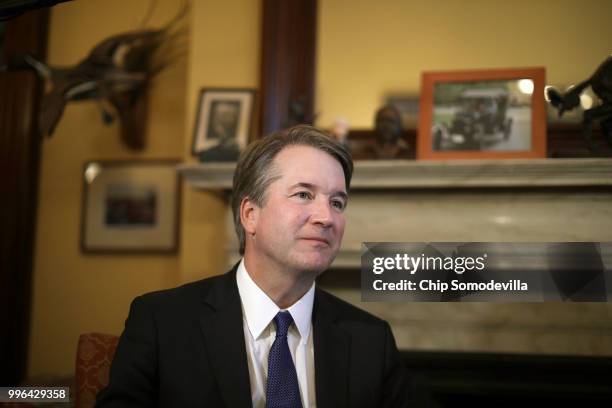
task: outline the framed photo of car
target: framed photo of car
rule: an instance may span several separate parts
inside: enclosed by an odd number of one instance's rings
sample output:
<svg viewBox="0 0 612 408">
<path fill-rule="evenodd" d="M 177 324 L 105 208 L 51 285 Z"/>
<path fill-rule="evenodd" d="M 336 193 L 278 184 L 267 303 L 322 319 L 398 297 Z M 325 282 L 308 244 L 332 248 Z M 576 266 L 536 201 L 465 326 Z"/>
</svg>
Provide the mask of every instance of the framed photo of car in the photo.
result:
<svg viewBox="0 0 612 408">
<path fill-rule="evenodd" d="M 417 140 L 417 159 L 426 160 L 467 159 L 542 158 L 546 158 L 546 117 L 544 91 L 545 68 L 523 68 L 471 71 L 423 72 Z"/>
<path fill-rule="evenodd" d="M 93 161 L 85 164 L 83 175 L 83 198 L 81 232 L 81 250 L 87 253 L 172 253 L 177 251 L 179 230 L 178 217 L 180 202 L 179 177 L 176 169 L 177 161 Z"/>
<path fill-rule="evenodd" d="M 192 149 L 192 154 L 196 156 L 203 162 L 214 162 L 237 161 L 239 154 L 247 145 L 251 127 L 255 95 L 255 91 L 251 89 L 227 88 L 204 88 L 200 92 L 195 124 Z"/>
</svg>

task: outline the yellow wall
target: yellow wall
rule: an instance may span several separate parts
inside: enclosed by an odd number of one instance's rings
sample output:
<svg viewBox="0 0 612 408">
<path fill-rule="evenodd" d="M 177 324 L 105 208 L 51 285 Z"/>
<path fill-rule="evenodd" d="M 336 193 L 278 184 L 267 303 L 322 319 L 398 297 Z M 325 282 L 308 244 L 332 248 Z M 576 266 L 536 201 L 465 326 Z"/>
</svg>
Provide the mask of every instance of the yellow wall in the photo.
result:
<svg viewBox="0 0 612 408">
<path fill-rule="evenodd" d="M 522 0 L 512 1 L 468 0 L 464 1 L 450 0 L 320 0 L 319 5 L 316 85 L 318 124 L 327 127 L 338 117 L 345 117 L 353 128 L 372 128 L 375 110 L 383 104 L 387 93 L 396 92 L 418 95 L 421 71 L 440 70 L 546 66 L 548 83 L 568 85 L 586 79 L 612 50 L 612 23 L 612 3 L 608 0 Z"/>
<path fill-rule="evenodd" d="M 182 59 L 160 74 L 151 87 L 147 147 L 143 152 L 134 153 L 120 143 L 117 126 L 105 127 L 94 102 L 77 102 L 69 105 L 53 137 L 43 143 L 33 286 L 33 299 L 28 371 L 28 377 L 73 374 L 77 339 L 80 333 L 93 331 L 120 334 L 132 299 L 140 294 L 173 286 L 223 271 L 226 262 L 221 254 L 223 233 L 223 201 L 214 195 L 193 193 L 184 188 L 181 218 L 181 247 L 178 255 L 83 255 L 79 249 L 82 184 L 81 177 L 83 162 L 94 159 L 189 159 L 192 123 L 198 90 L 202 86 L 256 86 L 258 77 L 259 31 L 259 2 L 250 0 L 219 1 L 194 1 L 186 26 L 193 29 L 193 36 L 188 33 L 184 39 L 187 52 Z M 97 42 L 113 34 L 138 28 L 151 1 L 90 0 L 67 3 L 53 7 L 51 15 L 48 60 L 52 65 L 68 65 L 76 63 L 86 55 Z M 184 0 L 160 0 L 148 26 L 159 27 L 176 15 Z"/>
<path fill-rule="evenodd" d="M 185 147 L 185 156 L 190 162 L 191 135 L 196 115 L 196 105 L 200 89 L 208 87 L 226 87 L 257 88 L 259 80 L 260 29 L 260 0 L 255 0 L 199 0 L 193 2 L 190 56 L 188 75 L 187 107 L 188 141 Z M 181 281 L 185 282 L 199 279 L 203 276 L 218 274 L 226 269 L 225 246 L 225 237 L 224 198 L 220 195 L 209 192 L 196 192 L 185 186 L 184 195 L 182 234 Z"/>
<path fill-rule="evenodd" d="M 33 299 L 28 376 L 72 373 L 77 340 L 80 333 L 92 331 L 117 333 L 121 331 L 131 299 L 144 292 L 175 285 L 178 281 L 178 256 L 136 256 L 84 255 L 79 250 L 83 162 L 94 159 L 118 159 L 181 158 L 183 153 L 185 85 L 184 81 L 185 63 L 185 58 L 160 74 L 152 84 L 146 150 L 136 154 L 120 144 L 117 124 L 107 127 L 102 124 L 98 107 L 94 102 L 75 102 L 68 106 L 52 138 L 43 141 L 33 288 Z M 113 34 L 137 28 L 148 6 L 148 1 L 97 0 L 64 4 L 53 8 L 51 15 L 48 60 L 52 65 L 71 65 L 83 58 L 97 42 Z M 178 11 L 178 1 L 161 1 L 150 24 L 159 27 Z"/>
</svg>

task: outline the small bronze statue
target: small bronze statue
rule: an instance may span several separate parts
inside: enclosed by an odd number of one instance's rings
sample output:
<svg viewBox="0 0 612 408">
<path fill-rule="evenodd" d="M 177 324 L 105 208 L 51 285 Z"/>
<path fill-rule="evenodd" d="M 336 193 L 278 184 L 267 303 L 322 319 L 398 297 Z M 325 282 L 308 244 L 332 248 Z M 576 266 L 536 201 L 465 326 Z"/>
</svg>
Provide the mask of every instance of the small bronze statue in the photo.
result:
<svg viewBox="0 0 612 408">
<path fill-rule="evenodd" d="M 373 149 L 373 153 L 374 158 L 383 159 L 391 159 L 408 158 L 410 154 L 409 145 L 401 138 L 402 132 L 402 125 L 400 112 L 393 105 L 386 105 L 379 109 L 376 114 L 375 121 L 375 127 L 376 143 Z"/>
<path fill-rule="evenodd" d="M 552 106 L 558 109 L 559 117 L 561 117 L 565 111 L 569 111 L 579 106 L 580 102 L 580 95 L 584 90 L 590 86 L 593 92 L 601 100 L 601 104 L 593 108 L 585 110 L 583 114 L 583 129 L 582 133 L 589 149 L 593 153 L 598 149 L 592 138 L 592 125 L 594 120 L 600 121 L 602 132 L 609 145 L 612 146 L 612 56 L 609 56 L 597 69 L 591 77 L 573 87 L 563 94 L 551 87 L 547 89 L 546 94 Z"/>
</svg>

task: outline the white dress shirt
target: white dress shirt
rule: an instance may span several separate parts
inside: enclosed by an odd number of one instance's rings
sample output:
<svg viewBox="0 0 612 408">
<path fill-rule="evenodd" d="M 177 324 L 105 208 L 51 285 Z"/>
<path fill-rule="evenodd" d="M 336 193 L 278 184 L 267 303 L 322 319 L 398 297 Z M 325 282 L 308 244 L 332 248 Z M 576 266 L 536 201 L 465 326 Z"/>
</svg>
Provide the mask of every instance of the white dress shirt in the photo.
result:
<svg viewBox="0 0 612 408">
<path fill-rule="evenodd" d="M 281 309 L 262 291 L 252 279 L 246 270 L 243 258 L 238 267 L 236 277 L 242 306 L 243 318 L 243 324 L 252 398 L 253 408 L 265 408 L 266 400 L 266 390 L 268 371 L 268 355 L 276 335 L 276 328 L 273 319 Z M 311 318 L 315 291 L 315 283 L 303 297 L 287 309 L 290 313 L 294 321 L 288 332 L 288 343 L 291 355 L 296 369 L 302 404 L 303 408 L 316 407 L 314 367 L 314 353 Z"/>
</svg>

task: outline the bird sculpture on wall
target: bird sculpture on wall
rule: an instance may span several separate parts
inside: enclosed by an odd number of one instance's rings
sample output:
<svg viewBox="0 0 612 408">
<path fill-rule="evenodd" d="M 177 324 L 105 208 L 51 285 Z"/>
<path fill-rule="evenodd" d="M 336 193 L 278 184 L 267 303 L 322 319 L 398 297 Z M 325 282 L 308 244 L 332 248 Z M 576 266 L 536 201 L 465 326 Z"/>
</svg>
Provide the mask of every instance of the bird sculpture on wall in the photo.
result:
<svg viewBox="0 0 612 408">
<path fill-rule="evenodd" d="M 118 115 L 121 127 L 121 139 L 128 146 L 134 149 L 143 149 L 145 142 L 144 136 L 147 114 L 147 89 L 153 77 L 173 61 L 168 49 L 170 44 L 182 34 L 181 29 L 177 27 L 187 12 L 187 4 L 180 13 L 164 27 L 160 29 L 143 29 L 114 35 L 98 43 L 85 58 L 74 66 L 63 68 L 50 66 L 29 54 L 13 56 L 7 65 L 9 70 L 32 68 L 46 81 L 49 91 L 43 96 L 39 116 L 39 131 L 44 136 L 52 136 L 68 102 L 81 100 L 97 100 L 100 105 L 103 123 L 111 124 Z"/>
<path fill-rule="evenodd" d="M 563 94 L 551 87 L 547 88 L 546 94 L 552 106 L 558 110 L 559 116 L 562 116 L 564 112 L 572 110 L 580 105 L 580 96 L 584 90 L 590 86 L 593 92 L 600 100 L 602 104 L 590 109 L 586 109 L 583 113 L 583 136 L 591 152 L 593 152 L 598 148 L 592 139 L 592 131 L 593 121 L 600 121 L 602 132 L 608 144 L 612 147 L 612 54 L 600 65 L 591 77 L 571 88 Z"/>
</svg>

